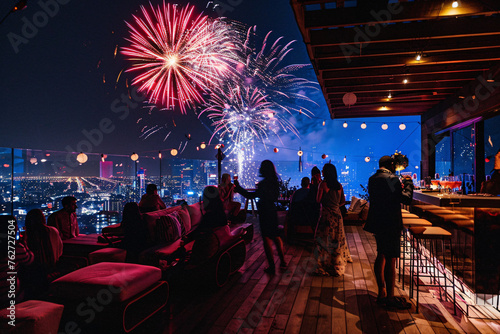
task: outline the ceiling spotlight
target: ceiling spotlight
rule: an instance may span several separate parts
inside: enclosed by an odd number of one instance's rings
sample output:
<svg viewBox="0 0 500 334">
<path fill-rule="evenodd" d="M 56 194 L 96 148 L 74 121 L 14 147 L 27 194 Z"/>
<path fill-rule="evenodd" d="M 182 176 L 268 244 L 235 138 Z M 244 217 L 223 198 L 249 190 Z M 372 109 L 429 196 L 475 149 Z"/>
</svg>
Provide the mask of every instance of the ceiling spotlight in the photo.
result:
<svg viewBox="0 0 500 334">
<path fill-rule="evenodd" d="M 452 8 L 457 8 L 459 5 L 458 1 L 453 1 L 452 6 Z"/>
<path fill-rule="evenodd" d="M 361 125 L 361 129 L 366 129 L 367 127 L 366 123 L 364 121 Z"/>
<path fill-rule="evenodd" d="M 405 78 L 403 81 L 403 84 L 407 84 L 408 83 L 408 79 Z"/>
<path fill-rule="evenodd" d="M 344 128 L 347 128 L 348 127 L 348 123 L 346 122 L 344 122 L 343 125 Z"/>
<path fill-rule="evenodd" d="M 381 127 L 383 130 L 387 130 L 388 128 L 388 124 L 384 123 L 384 125 L 383 123 Z"/>
<path fill-rule="evenodd" d="M 403 123 L 402 122 L 399 126 L 400 131 L 401 130 L 405 130 L 406 129 L 406 125 Z"/>
<path fill-rule="evenodd" d="M 416 56 L 416 60 L 419 61 L 421 60 L 421 54 L 417 54 Z"/>
</svg>

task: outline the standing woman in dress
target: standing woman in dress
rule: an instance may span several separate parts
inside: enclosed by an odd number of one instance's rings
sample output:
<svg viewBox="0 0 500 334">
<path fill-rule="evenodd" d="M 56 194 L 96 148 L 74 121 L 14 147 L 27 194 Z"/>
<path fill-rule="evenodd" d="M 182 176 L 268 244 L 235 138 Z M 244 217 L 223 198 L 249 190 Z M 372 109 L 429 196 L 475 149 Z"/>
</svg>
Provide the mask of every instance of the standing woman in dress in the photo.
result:
<svg viewBox="0 0 500 334">
<path fill-rule="evenodd" d="M 328 163 L 323 166 L 323 175 L 324 179 L 319 186 L 317 196 L 317 202 L 322 204 L 319 222 L 316 233 L 316 239 L 317 245 L 314 253 L 317 261 L 317 265 L 316 274 L 326 276 L 339 276 L 344 274 L 347 262 L 352 262 L 351 256 L 347 245 L 340 207 L 345 204 L 345 198 L 342 185 L 338 182 L 337 171 L 333 164 Z"/>
<path fill-rule="evenodd" d="M 280 268 L 284 270 L 287 266 L 284 259 L 283 244 L 280 235 L 280 231 L 278 227 L 278 221 L 276 205 L 279 195 L 279 189 L 278 176 L 274 164 L 269 160 L 263 160 L 260 166 L 259 175 L 264 179 L 257 184 L 257 188 L 255 192 L 250 192 L 242 188 L 236 179 L 234 182 L 236 186 L 235 191 L 239 193 L 246 198 L 259 198 L 258 205 L 258 211 L 261 233 L 263 238 L 264 248 L 269 267 L 265 269 L 266 274 L 275 274 L 275 267 L 272 246 L 273 240 L 276 247 L 280 261 Z"/>
</svg>

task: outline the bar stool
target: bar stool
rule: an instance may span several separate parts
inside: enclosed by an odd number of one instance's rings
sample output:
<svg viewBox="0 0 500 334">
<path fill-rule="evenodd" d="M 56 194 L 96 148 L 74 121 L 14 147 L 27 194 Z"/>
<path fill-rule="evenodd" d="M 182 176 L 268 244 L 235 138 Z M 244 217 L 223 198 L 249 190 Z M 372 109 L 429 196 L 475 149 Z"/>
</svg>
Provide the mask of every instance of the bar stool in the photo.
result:
<svg viewBox="0 0 500 334">
<path fill-rule="evenodd" d="M 418 218 L 416 219 L 421 218 L 415 214 L 402 212 L 402 216 L 403 220 L 405 218 Z"/>
<path fill-rule="evenodd" d="M 403 237 L 403 250 L 402 254 L 399 259 L 398 263 L 399 271 L 398 273 L 399 277 L 398 281 L 401 282 L 401 278 L 403 278 L 403 282 L 402 287 L 404 291 L 404 278 L 406 263 L 406 256 L 411 253 L 408 250 L 408 242 L 409 244 L 408 235 L 408 229 L 413 226 L 423 227 L 432 226 L 430 222 L 424 219 L 421 219 L 416 216 L 417 218 L 403 218 L 403 231 L 402 229 Z"/>
<path fill-rule="evenodd" d="M 412 205 L 411 210 L 411 212 L 413 212 L 420 216 L 422 216 L 425 211 L 430 209 L 441 208 L 435 205 L 425 204 L 419 204 L 417 205 Z"/>
<path fill-rule="evenodd" d="M 453 258 L 453 248 L 451 238 L 452 234 L 441 227 L 431 226 L 429 227 L 410 227 L 409 230 L 412 237 L 413 245 L 411 254 L 410 269 L 411 278 L 410 293 L 410 298 L 413 298 L 414 283 L 417 290 L 416 305 L 416 311 L 418 314 L 419 300 L 419 293 L 421 273 L 421 268 L 429 269 L 427 277 L 430 279 L 428 286 L 440 287 L 440 298 L 442 299 L 441 289 L 444 287 L 446 299 L 448 296 L 448 281 L 451 281 L 451 286 L 453 293 L 454 314 L 456 315 L 456 303 L 455 282 Z M 446 261 L 445 242 L 449 242 L 451 258 L 451 280 L 447 277 L 446 270 Z M 443 263 L 439 263 L 437 251 L 437 240 L 441 240 Z M 429 242 L 428 256 L 424 256 L 424 242 Z M 419 263 L 425 263 L 425 265 L 419 265 Z M 441 283 L 441 279 L 443 279 L 444 284 Z M 418 261 L 415 260 L 418 255 Z M 416 280 L 415 277 L 415 270 L 416 272 Z"/>
</svg>

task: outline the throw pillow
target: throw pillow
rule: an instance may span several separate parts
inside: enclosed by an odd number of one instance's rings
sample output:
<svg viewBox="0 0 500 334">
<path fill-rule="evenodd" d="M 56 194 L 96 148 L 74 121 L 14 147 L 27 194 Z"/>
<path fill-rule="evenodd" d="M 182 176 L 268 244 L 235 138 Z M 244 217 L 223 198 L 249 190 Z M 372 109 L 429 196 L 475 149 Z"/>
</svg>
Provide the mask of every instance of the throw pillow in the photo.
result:
<svg viewBox="0 0 500 334">
<path fill-rule="evenodd" d="M 201 203 L 198 203 L 200 202 L 187 206 L 187 209 L 189 213 L 191 220 L 191 229 L 194 230 L 201 221 L 202 217 L 201 207 Z"/>
<path fill-rule="evenodd" d="M 182 236 L 186 235 L 187 234 L 191 231 L 191 220 L 189 214 L 186 209 L 181 209 L 179 210 L 173 212 L 173 213 L 176 217 L 178 220 L 180 224 Z"/>
<path fill-rule="evenodd" d="M 182 234 L 181 233 L 181 229 L 180 224 L 178 220 L 175 215 L 169 214 L 171 215 L 162 216 L 157 220 L 155 228 L 155 240 L 157 243 L 168 242 L 172 242 L 180 238 Z"/>
</svg>

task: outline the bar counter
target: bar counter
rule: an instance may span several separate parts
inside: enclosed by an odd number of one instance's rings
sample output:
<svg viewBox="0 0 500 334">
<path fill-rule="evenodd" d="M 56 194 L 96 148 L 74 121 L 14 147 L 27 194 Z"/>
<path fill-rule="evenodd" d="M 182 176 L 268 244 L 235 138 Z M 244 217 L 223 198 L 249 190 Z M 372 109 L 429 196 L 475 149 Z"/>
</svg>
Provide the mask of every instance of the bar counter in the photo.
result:
<svg viewBox="0 0 500 334">
<path fill-rule="evenodd" d="M 496 196 L 469 195 L 449 194 L 440 194 L 439 192 L 429 191 L 431 192 L 422 191 L 414 191 L 414 199 L 426 203 L 442 207 L 470 207 L 493 208 L 500 208 L 500 197 Z"/>
<path fill-rule="evenodd" d="M 443 227 L 453 234 L 453 248 L 455 259 L 455 272 L 457 277 L 475 293 L 498 295 L 500 291 L 500 197 L 475 195 L 442 194 L 435 192 L 415 191 L 413 196 L 412 211 L 427 219 L 434 225 Z"/>
</svg>

